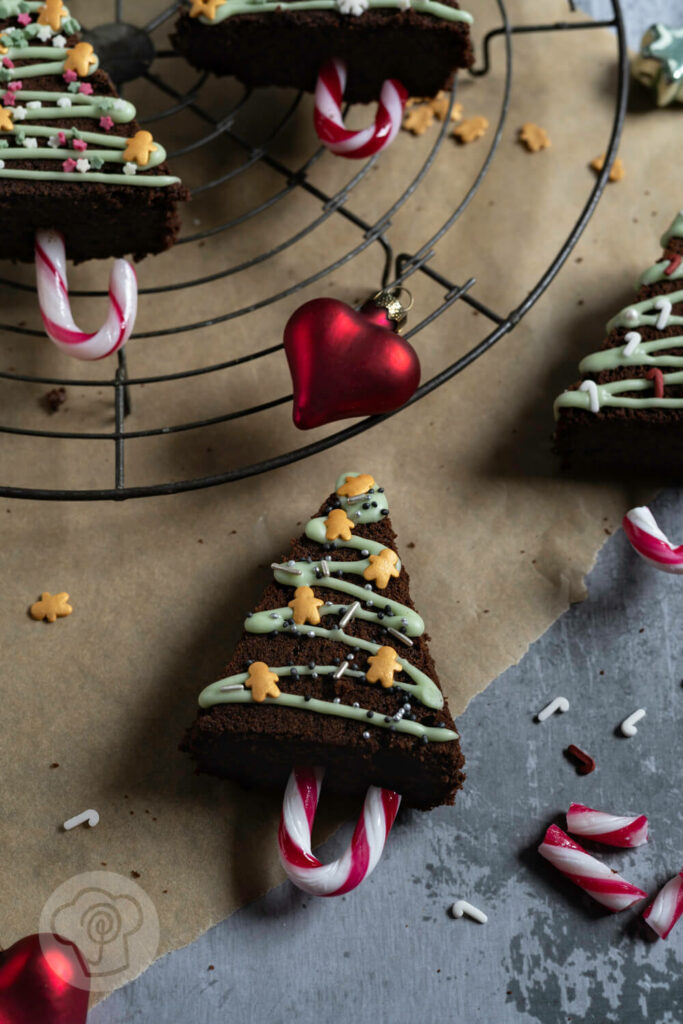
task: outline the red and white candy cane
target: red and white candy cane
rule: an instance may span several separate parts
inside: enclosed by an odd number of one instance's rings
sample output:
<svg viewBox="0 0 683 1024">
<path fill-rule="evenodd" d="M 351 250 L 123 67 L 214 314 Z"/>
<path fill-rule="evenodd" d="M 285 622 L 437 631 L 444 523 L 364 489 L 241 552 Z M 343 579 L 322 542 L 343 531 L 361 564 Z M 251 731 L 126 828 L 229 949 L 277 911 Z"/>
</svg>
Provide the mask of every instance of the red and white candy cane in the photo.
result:
<svg viewBox="0 0 683 1024">
<path fill-rule="evenodd" d="M 647 923 L 662 939 L 666 939 L 672 929 L 683 913 L 683 871 L 666 883 L 643 913 L 643 917 Z"/>
<path fill-rule="evenodd" d="M 683 574 L 683 545 L 677 547 L 672 544 L 658 526 L 649 507 L 637 507 L 628 511 L 624 517 L 622 524 L 627 537 L 635 550 L 645 561 L 658 570 L 672 574 Z"/>
<path fill-rule="evenodd" d="M 362 812 L 349 845 L 340 859 L 324 865 L 313 855 L 311 848 L 311 835 L 324 772 L 323 768 L 296 768 L 291 772 L 285 792 L 278 838 L 281 863 L 291 881 L 301 889 L 315 896 L 327 897 L 341 895 L 352 890 L 372 872 L 380 859 L 386 840 L 399 808 L 401 796 L 393 791 L 373 786 L 368 787 Z"/>
<path fill-rule="evenodd" d="M 136 319 L 138 295 L 136 273 L 131 264 L 122 259 L 116 259 L 112 269 L 109 285 L 109 308 L 106 322 L 97 332 L 87 333 L 80 330 L 74 322 L 69 300 L 64 239 L 57 231 L 40 229 L 35 236 L 35 254 L 37 289 L 41 314 L 47 334 L 61 351 L 79 360 L 97 360 L 114 353 L 124 345 L 132 332 Z"/>
<path fill-rule="evenodd" d="M 639 847 L 648 841 L 648 820 L 645 815 L 633 816 L 619 816 L 596 810 L 577 803 L 572 803 L 567 812 L 567 828 L 572 834 L 611 846 L 623 848 Z"/>
<path fill-rule="evenodd" d="M 342 60 L 334 59 L 327 62 L 320 71 L 316 84 L 315 96 L 314 126 L 320 141 L 332 152 L 343 157 L 358 159 L 371 156 L 390 145 L 401 127 L 404 108 L 409 95 L 400 82 L 394 79 L 388 79 L 382 84 L 377 112 L 374 125 L 362 130 L 352 131 L 343 126 L 342 104 L 347 78 L 346 64 Z"/>
<path fill-rule="evenodd" d="M 636 902 L 647 897 L 647 893 L 627 881 L 614 871 L 593 857 L 556 825 L 551 825 L 537 851 L 570 880 L 583 889 L 598 902 L 613 912 L 624 910 Z"/>
</svg>

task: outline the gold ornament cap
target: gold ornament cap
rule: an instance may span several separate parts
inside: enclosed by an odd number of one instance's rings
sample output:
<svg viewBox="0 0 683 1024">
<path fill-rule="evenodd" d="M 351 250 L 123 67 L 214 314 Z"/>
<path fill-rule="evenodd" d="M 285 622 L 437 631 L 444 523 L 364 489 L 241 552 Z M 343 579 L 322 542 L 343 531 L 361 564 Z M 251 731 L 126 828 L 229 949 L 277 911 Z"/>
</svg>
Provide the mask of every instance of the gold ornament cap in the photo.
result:
<svg viewBox="0 0 683 1024">
<path fill-rule="evenodd" d="M 373 296 L 372 301 L 375 305 L 386 310 L 386 314 L 388 319 L 398 324 L 402 323 L 406 318 L 408 311 L 413 307 L 413 298 L 410 292 L 406 288 L 400 287 L 396 289 L 385 289 L 380 291 Z M 400 295 L 407 296 L 406 305 L 401 300 Z"/>
</svg>

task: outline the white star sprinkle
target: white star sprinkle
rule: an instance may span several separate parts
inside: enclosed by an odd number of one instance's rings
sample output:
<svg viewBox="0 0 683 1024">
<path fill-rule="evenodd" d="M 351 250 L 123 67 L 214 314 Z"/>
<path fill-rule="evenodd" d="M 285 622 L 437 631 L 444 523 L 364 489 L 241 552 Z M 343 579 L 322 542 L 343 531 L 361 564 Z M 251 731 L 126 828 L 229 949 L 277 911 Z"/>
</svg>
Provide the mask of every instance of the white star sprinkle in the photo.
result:
<svg viewBox="0 0 683 1024">
<path fill-rule="evenodd" d="M 39 25 L 37 33 L 37 38 L 42 42 L 47 42 L 53 36 L 53 32 L 52 28 L 48 25 Z"/>
<path fill-rule="evenodd" d="M 0 160 L 0 170 L 5 168 L 5 162 L 2 160 Z"/>
<path fill-rule="evenodd" d="M 39 100 L 28 101 L 26 105 L 27 109 L 38 109 L 42 107 L 42 102 Z"/>
<path fill-rule="evenodd" d="M 25 106 L 16 106 L 13 110 L 13 117 L 14 121 L 21 121 L 25 120 L 27 112 Z"/>
<path fill-rule="evenodd" d="M 90 161 L 86 158 L 81 158 L 76 161 L 76 170 L 80 173 L 86 173 L 90 168 Z"/>
<path fill-rule="evenodd" d="M 66 48 L 67 39 L 63 35 L 59 34 L 52 37 L 52 45 L 59 48 Z"/>
<path fill-rule="evenodd" d="M 25 148 L 38 148 L 38 142 L 37 138 L 33 137 L 29 137 L 25 139 L 24 144 Z"/>
<path fill-rule="evenodd" d="M 349 15 L 360 16 L 368 7 L 368 0 L 337 0 L 337 5 L 340 13 Z"/>
<path fill-rule="evenodd" d="M 51 148 L 59 148 L 61 144 L 57 135 L 54 135 L 49 138 L 47 142 L 47 146 Z"/>
<path fill-rule="evenodd" d="M 56 106 L 64 108 L 69 108 L 72 106 L 72 102 L 70 98 L 66 97 L 63 97 L 57 100 Z"/>
<path fill-rule="evenodd" d="M 125 162 L 123 170 L 124 174 L 132 176 L 137 173 L 137 164 L 133 162 Z"/>
</svg>

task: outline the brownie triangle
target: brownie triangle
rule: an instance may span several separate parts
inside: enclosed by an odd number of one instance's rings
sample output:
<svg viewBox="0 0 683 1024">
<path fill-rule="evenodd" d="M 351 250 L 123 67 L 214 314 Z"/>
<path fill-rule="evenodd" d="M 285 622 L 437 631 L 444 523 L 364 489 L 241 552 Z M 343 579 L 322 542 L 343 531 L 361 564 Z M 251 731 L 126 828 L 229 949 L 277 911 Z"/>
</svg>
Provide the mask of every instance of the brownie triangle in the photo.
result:
<svg viewBox="0 0 683 1024">
<path fill-rule="evenodd" d="M 281 562 L 273 563 L 273 579 L 255 610 L 246 618 L 244 631 L 223 678 L 207 686 L 199 696 L 200 711 L 181 746 L 195 758 L 199 771 L 239 781 L 245 785 L 283 790 L 293 765 L 325 766 L 325 790 L 362 797 L 370 784 L 398 791 L 407 805 L 423 809 L 451 803 L 464 778 L 459 739 L 436 674 L 422 620 L 411 601 L 409 576 L 398 554 L 385 492 L 368 474 L 345 473 Z"/>
<path fill-rule="evenodd" d="M 618 312 L 607 324 L 608 334 L 600 350 L 585 357 L 578 367 L 583 377 L 555 400 L 555 447 L 567 468 L 612 475 L 635 474 L 675 480 L 683 478 L 683 210 L 662 238 L 663 254 L 639 279 L 636 301 Z"/>
<path fill-rule="evenodd" d="M 137 123 L 135 105 L 119 96 L 109 76 L 103 71 L 91 44 L 81 39 L 80 26 L 62 0 L 47 0 L 42 4 L 33 0 L 4 0 L 0 6 L 0 217 L 4 226 L 0 239 L 0 258 L 33 261 L 35 231 L 54 228 L 64 236 L 67 256 L 72 260 L 158 253 L 172 245 L 180 228 L 177 203 L 190 195 L 166 167 L 164 147 Z"/>
</svg>

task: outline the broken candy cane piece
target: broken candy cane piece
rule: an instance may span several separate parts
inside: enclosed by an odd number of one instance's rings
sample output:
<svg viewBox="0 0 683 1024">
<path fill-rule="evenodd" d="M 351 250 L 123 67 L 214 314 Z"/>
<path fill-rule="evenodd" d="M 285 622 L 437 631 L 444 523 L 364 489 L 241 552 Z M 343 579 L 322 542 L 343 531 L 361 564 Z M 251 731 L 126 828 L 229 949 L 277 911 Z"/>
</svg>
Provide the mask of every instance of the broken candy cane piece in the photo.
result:
<svg viewBox="0 0 683 1024">
<path fill-rule="evenodd" d="M 662 939 L 666 939 L 672 929 L 683 913 L 683 871 L 666 883 L 643 913 L 643 917 L 647 923 Z"/>
<path fill-rule="evenodd" d="M 622 525 L 628 539 L 635 550 L 644 560 L 658 570 L 673 574 L 683 573 L 683 545 L 677 547 L 672 544 L 658 526 L 650 509 L 644 506 L 630 509 L 623 518 Z"/>
<path fill-rule="evenodd" d="M 645 815 L 633 816 L 619 816 L 592 809 L 582 804 L 571 803 L 567 813 L 567 830 L 573 834 L 612 846 L 626 848 L 637 847 L 648 841 L 648 820 Z"/>
<path fill-rule="evenodd" d="M 613 912 L 618 912 L 647 897 L 647 893 L 627 881 L 614 871 L 593 857 L 556 825 L 551 825 L 537 851 L 564 875 L 590 895 L 595 900 Z"/>
</svg>

